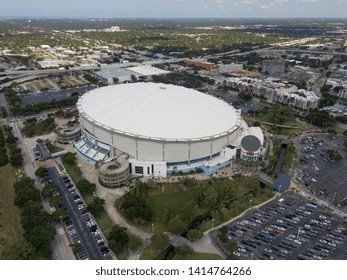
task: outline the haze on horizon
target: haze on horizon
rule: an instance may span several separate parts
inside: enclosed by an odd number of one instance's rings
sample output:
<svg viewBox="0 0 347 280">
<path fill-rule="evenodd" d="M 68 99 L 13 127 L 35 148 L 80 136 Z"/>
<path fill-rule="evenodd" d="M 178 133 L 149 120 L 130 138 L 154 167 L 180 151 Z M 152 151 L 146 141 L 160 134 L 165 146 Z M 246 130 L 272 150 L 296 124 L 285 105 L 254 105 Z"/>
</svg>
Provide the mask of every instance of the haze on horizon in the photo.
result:
<svg viewBox="0 0 347 280">
<path fill-rule="evenodd" d="M 346 18 L 347 12 L 347 0 L 129 0 L 125 1 L 119 0 L 101 0 L 97 1 L 85 0 L 62 0 L 58 1 L 52 0 L 17 0 L 13 1 L 5 0 L 0 0 L 0 17 L 4 18 L 19 17 L 71 17 L 75 18 L 96 17 L 113 18 L 136 17 L 192 17 L 201 18 L 205 17 L 222 18 L 250 18 L 257 17 L 261 18 L 268 17 L 284 18 L 295 17 L 311 17 Z"/>
</svg>

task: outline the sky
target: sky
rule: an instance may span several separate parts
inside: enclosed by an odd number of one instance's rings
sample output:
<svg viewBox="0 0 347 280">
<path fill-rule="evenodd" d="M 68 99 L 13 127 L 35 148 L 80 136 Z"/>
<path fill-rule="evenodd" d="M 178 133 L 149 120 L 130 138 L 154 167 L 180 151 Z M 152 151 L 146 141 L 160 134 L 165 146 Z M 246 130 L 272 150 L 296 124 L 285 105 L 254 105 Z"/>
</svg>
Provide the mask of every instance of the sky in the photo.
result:
<svg viewBox="0 0 347 280">
<path fill-rule="evenodd" d="M 0 0 L 0 17 L 74 17 L 78 18 L 87 17 L 101 17 L 110 18 L 133 17 L 198 17 L 219 18 L 278 17 L 343 17 L 347 17 L 347 0 Z"/>
</svg>

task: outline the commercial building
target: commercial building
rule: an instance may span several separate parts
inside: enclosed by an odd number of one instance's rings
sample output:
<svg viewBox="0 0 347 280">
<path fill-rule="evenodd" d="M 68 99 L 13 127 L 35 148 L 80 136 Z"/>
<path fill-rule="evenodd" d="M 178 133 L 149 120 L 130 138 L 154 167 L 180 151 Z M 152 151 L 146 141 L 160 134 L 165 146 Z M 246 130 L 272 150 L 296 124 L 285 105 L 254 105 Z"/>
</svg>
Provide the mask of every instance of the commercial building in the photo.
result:
<svg viewBox="0 0 347 280">
<path fill-rule="evenodd" d="M 268 76 L 275 77 L 279 77 L 283 75 L 285 71 L 285 60 L 278 59 L 280 60 L 264 60 L 262 63 L 262 73 Z"/>
<path fill-rule="evenodd" d="M 277 102 L 282 104 L 286 104 L 295 107 L 305 109 L 315 108 L 318 107 L 320 98 L 313 92 L 302 89 L 297 89 L 297 87 L 287 83 L 283 82 L 275 82 L 271 80 L 267 80 L 255 79 L 247 77 L 241 78 L 230 78 L 224 81 L 225 85 L 226 85 L 241 92 L 246 92 L 254 96 L 261 97 L 265 98 L 268 103 L 273 103 Z"/>
<path fill-rule="evenodd" d="M 137 79 L 150 79 L 155 75 L 161 75 L 170 73 L 171 72 L 167 71 L 154 67 L 150 66 L 143 66 L 123 68 L 112 66 L 103 66 L 101 70 L 96 72 L 96 75 L 108 82 L 109 84 L 113 84 L 113 78 L 117 78 L 119 83 L 127 82 L 128 81 L 132 81 L 132 76 L 133 76 Z"/>
<path fill-rule="evenodd" d="M 223 64 L 219 65 L 219 72 L 222 73 L 231 73 L 231 72 L 243 70 L 243 64 L 240 64 L 233 63 L 229 64 Z"/>
<path fill-rule="evenodd" d="M 263 134 L 260 128 L 249 128 L 242 118 L 240 112 L 222 100 L 194 90 L 178 86 L 154 83 L 131 83 L 99 88 L 84 94 L 77 103 L 83 137 L 74 145 L 79 154 L 92 162 L 102 161 L 110 157 L 117 159 L 125 155 L 128 157 L 130 173 L 136 176 L 146 176 L 165 177 L 174 172 L 187 172 L 200 168 L 208 175 L 222 168 L 232 164 L 241 153 L 241 142 L 244 137 L 251 135 L 258 138 L 262 147 L 264 140 Z M 251 160 L 255 160 L 259 149 L 256 149 Z M 248 145 L 242 149 L 246 152 Z M 103 150 L 100 155 L 99 150 Z M 99 155 L 96 159 L 95 154 Z"/>
</svg>

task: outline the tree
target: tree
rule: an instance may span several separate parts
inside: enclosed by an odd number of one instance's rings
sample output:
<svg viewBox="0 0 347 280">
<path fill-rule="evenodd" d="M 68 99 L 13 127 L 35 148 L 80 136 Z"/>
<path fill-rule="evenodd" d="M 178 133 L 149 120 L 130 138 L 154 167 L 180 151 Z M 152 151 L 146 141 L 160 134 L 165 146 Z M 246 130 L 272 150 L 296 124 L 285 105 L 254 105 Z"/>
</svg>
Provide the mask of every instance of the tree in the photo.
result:
<svg viewBox="0 0 347 280">
<path fill-rule="evenodd" d="M 228 239 L 228 228 L 225 226 L 223 226 L 223 227 L 219 229 L 218 236 L 219 240 L 223 243 L 227 243 Z"/>
<path fill-rule="evenodd" d="M 61 196 L 51 196 L 53 197 L 49 197 L 48 200 L 49 203 L 51 207 L 53 207 L 58 208 L 58 207 L 62 202 L 61 198 L 59 197 Z"/>
<path fill-rule="evenodd" d="M 8 260 L 33 260 L 35 256 L 35 249 L 31 244 L 30 242 L 23 240 L 19 241 L 17 241 L 12 245 L 9 248 L 5 253 L 5 258 Z"/>
<path fill-rule="evenodd" d="M 92 203 L 88 204 L 87 209 L 87 211 L 91 212 L 94 216 L 97 216 L 104 211 L 103 205 L 105 204 L 105 200 L 97 197 L 95 197 Z"/>
<path fill-rule="evenodd" d="M 10 156 L 10 163 L 11 163 L 13 167 L 17 168 L 22 166 L 23 157 L 21 153 L 15 153 Z"/>
<path fill-rule="evenodd" d="M 168 229 L 171 233 L 178 234 L 182 234 L 182 233 L 186 228 L 186 224 L 181 220 L 179 216 L 177 216 L 170 220 L 170 222 L 168 224 Z"/>
<path fill-rule="evenodd" d="M 193 249 L 188 245 L 183 245 L 181 246 L 176 246 L 174 250 L 176 258 L 181 258 L 185 259 L 190 257 L 192 255 L 193 251 Z"/>
<path fill-rule="evenodd" d="M 71 153 L 67 153 L 67 154 L 63 156 L 63 162 L 67 164 L 74 164 L 75 162 L 75 155 Z"/>
<path fill-rule="evenodd" d="M 46 170 L 48 169 L 44 167 L 40 167 L 35 171 L 35 175 L 41 178 L 44 178 L 46 173 L 49 172 Z"/>
<path fill-rule="evenodd" d="M 91 183 L 87 180 L 85 179 L 81 179 L 76 185 L 80 192 L 84 195 L 92 194 L 96 189 L 96 185 Z"/>
<path fill-rule="evenodd" d="M 56 222 L 60 222 L 66 220 L 69 216 L 69 212 L 67 210 L 63 209 L 57 209 L 56 211 L 52 213 L 52 220 Z"/>
<path fill-rule="evenodd" d="M 232 242 L 229 247 L 228 249 L 229 253 L 229 256 L 227 258 L 228 260 L 232 260 L 239 259 L 232 253 L 235 251 L 237 251 L 238 246 L 236 242 Z"/>
<path fill-rule="evenodd" d="M 24 177 L 19 181 L 17 181 L 14 185 L 15 192 L 17 192 L 19 189 L 23 188 L 30 187 L 34 188 L 35 185 L 34 184 L 35 181 L 29 177 Z"/>
<path fill-rule="evenodd" d="M 160 234 L 154 234 L 151 238 L 152 244 L 155 249 L 159 250 L 163 250 L 169 246 L 169 238 L 166 234 L 162 233 L 158 233 Z"/>
<path fill-rule="evenodd" d="M 116 84 L 119 82 L 119 79 L 116 77 L 113 78 L 113 83 Z"/>
<path fill-rule="evenodd" d="M 126 228 L 122 227 L 118 225 L 113 225 L 108 235 L 108 238 L 109 246 L 113 251 L 118 252 L 122 251 L 123 248 L 128 245 L 129 239 L 129 238 L 126 232 Z"/>
<path fill-rule="evenodd" d="M 58 117 L 63 117 L 64 115 L 64 111 L 63 110 L 59 110 L 55 112 L 55 116 Z"/>
<path fill-rule="evenodd" d="M 68 246 L 71 247 L 74 254 L 77 255 L 79 252 L 81 247 L 80 243 L 76 242 L 74 242 Z"/>
<path fill-rule="evenodd" d="M 212 207 L 216 206 L 218 199 L 218 194 L 214 187 L 208 187 L 204 192 L 203 190 L 201 202 L 201 206 L 208 208 L 212 208 Z"/>
<path fill-rule="evenodd" d="M 187 232 L 187 239 L 191 241 L 194 241 L 202 238 L 203 237 L 203 233 L 199 230 L 195 229 L 192 229 Z"/>
<path fill-rule="evenodd" d="M 40 197 L 40 193 L 39 190 L 30 187 L 26 187 L 21 189 L 16 192 L 16 197 L 15 195 L 14 201 L 17 206 L 22 207 L 28 200 L 38 201 Z"/>
<path fill-rule="evenodd" d="M 39 254 L 43 256 L 46 259 L 51 259 L 52 257 L 52 252 L 50 248 L 50 244 L 51 242 L 54 238 L 56 234 L 56 229 L 52 226 L 36 226 L 31 232 L 30 238 L 29 240 L 31 244 L 35 247 Z"/>
<path fill-rule="evenodd" d="M 58 191 L 59 190 L 58 186 L 52 183 L 49 183 L 45 185 L 41 192 L 44 197 L 47 198 L 51 197 L 53 194 L 53 193 Z"/>
<path fill-rule="evenodd" d="M 329 133 L 333 135 L 337 135 L 337 131 L 334 129 L 330 128 L 326 131 Z"/>
<path fill-rule="evenodd" d="M 129 249 L 133 252 L 137 250 L 138 250 L 139 247 L 142 246 L 143 242 L 141 238 L 139 236 L 135 235 L 129 235 L 129 240 L 128 245 Z"/>
<path fill-rule="evenodd" d="M 124 216 L 132 221 L 136 224 L 143 224 L 147 221 L 151 220 L 153 215 L 153 211 L 149 202 L 147 198 L 148 196 L 148 187 L 145 183 L 137 182 L 135 186 L 130 189 L 130 191 L 125 194 L 121 199 L 119 205 L 121 211 L 123 212 Z"/>
</svg>

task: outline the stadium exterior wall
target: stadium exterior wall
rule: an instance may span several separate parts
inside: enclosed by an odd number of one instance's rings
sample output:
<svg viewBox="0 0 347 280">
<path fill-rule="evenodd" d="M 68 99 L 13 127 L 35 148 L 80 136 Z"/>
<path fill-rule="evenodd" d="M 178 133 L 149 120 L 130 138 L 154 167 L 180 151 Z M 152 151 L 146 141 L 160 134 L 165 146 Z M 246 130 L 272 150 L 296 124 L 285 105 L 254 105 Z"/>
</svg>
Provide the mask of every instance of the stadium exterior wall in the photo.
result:
<svg viewBox="0 0 347 280">
<path fill-rule="evenodd" d="M 84 113 L 80 111 L 80 122 L 83 133 L 87 135 L 98 142 L 106 144 L 111 147 L 111 156 L 116 156 L 122 153 L 126 153 L 133 157 L 139 161 L 166 161 L 168 164 L 174 162 L 186 162 L 190 165 L 190 161 L 208 157 L 212 158 L 213 155 L 220 152 L 224 146 L 232 143 L 241 133 L 240 127 L 241 123 L 241 116 L 234 127 L 227 132 L 211 137 L 196 139 L 159 139 L 133 135 L 118 131 L 98 123 L 91 119 Z"/>
</svg>

